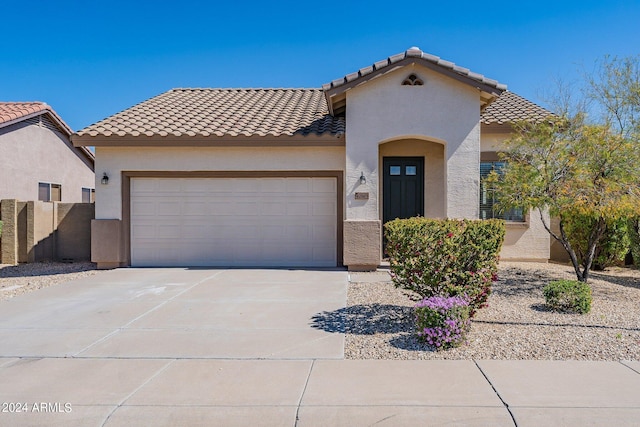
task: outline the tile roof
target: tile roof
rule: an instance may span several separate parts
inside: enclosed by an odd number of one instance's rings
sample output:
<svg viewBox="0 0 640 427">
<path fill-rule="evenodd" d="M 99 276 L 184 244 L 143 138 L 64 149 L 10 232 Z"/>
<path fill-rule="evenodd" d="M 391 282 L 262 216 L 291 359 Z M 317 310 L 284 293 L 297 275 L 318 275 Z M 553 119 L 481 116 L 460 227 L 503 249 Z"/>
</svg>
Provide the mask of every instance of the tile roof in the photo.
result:
<svg viewBox="0 0 640 427">
<path fill-rule="evenodd" d="M 181 88 L 170 90 L 80 130 L 74 137 L 74 141 L 82 140 L 83 145 L 91 145 L 92 137 L 149 137 L 153 136 L 172 137 L 261 137 L 300 136 L 304 137 L 312 135 L 336 138 L 344 134 L 345 128 L 344 118 L 333 117 L 329 114 L 323 91 L 319 89 L 223 89 L 201 88 Z"/>
<path fill-rule="evenodd" d="M 170 137 L 174 138 L 207 137 L 218 139 L 241 137 L 305 137 L 313 135 L 334 140 L 345 134 L 345 118 L 330 116 L 322 89 L 229 89 L 187 88 L 170 90 L 78 131 L 72 138 L 77 145 L 90 145 L 104 141 L 99 138 L 108 137 L 112 142 L 119 137 Z M 521 120 L 539 120 L 552 114 L 543 108 L 511 92 L 506 91 L 483 111 L 480 122 L 486 125 L 510 123 Z"/>
<path fill-rule="evenodd" d="M 538 122 L 552 115 L 551 112 L 516 94 L 512 92 L 506 91 L 485 109 L 481 116 L 481 123 L 486 125 L 495 124 L 501 125 L 525 120 L 529 121 Z"/>
<path fill-rule="evenodd" d="M 0 102 L 0 124 L 3 124 L 16 121 L 24 117 L 51 109 L 46 103 L 40 102 Z"/>
<path fill-rule="evenodd" d="M 327 91 L 347 84 L 359 78 L 364 77 L 375 72 L 391 66 L 403 60 L 415 58 L 440 67 L 463 77 L 471 79 L 483 84 L 497 89 L 501 91 L 506 90 L 507 86 L 499 83 L 495 80 L 487 78 L 481 74 L 475 73 L 466 68 L 459 66 L 452 62 L 444 60 L 439 57 L 424 52 L 417 47 L 412 47 L 404 52 L 389 57 L 341 78 L 323 85 L 323 90 Z"/>
</svg>

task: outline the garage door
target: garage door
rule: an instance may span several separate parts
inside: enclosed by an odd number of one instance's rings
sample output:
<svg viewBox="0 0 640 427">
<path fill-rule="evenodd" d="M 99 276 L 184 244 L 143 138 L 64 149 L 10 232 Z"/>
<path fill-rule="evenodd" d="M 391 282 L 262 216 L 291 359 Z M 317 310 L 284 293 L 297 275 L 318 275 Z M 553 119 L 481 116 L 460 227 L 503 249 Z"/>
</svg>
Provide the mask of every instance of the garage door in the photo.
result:
<svg viewBox="0 0 640 427">
<path fill-rule="evenodd" d="M 138 266 L 337 266 L 337 184 L 335 178 L 131 178 L 131 265 Z"/>
</svg>

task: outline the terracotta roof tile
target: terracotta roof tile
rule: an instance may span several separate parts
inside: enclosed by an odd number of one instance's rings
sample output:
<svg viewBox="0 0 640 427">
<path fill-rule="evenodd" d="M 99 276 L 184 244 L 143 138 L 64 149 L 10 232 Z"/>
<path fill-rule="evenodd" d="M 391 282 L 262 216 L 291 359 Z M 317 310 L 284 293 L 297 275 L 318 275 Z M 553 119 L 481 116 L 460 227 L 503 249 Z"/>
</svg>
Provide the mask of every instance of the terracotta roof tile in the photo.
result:
<svg viewBox="0 0 640 427">
<path fill-rule="evenodd" d="M 109 117 L 78 132 L 79 137 L 87 136 L 91 137 L 116 135 L 121 136 L 155 135 L 168 136 L 206 136 L 233 137 L 241 135 L 250 136 L 305 136 L 311 134 L 334 136 L 345 131 L 344 118 L 330 117 L 322 89 L 197 89 L 185 88 L 171 90 Z"/>
<path fill-rule="evenodd" d="M 13 121 L 29 115 L 50 109 L 46 103 L 40 102 L 0 102 L 0 124 Z"/>
<path fill-rule="evenodd" d="M 353 74 L 357 74 L 357 77 L 362 77 L 379 70 L 386 68 L 407 58 L 418 58 L 444 68 L 462 76 L 476 81 L 494 88 L 500 91 L 506 90 L 506 85 L 499 83 L 495 80 L 487 78 L 480 74 L 472 72 L 466 68 L 458 66 L 452 62 L 444 60 L 431 54 L 425 53 L 416 47 L 412 47 L 404 52 L 390 56 L 386 59 L 375 62 L 372 66 L 360 69 L 358 72 L 349 74 L 344 77 L 323 85 L 323 90 L 327 91 L 351 82 L 355 79 Z"/>
<path fill-rule="evenodd" d="M 483 111 L 480 122 L 486 125 L 495 124 L 505 124 L 512 123 L 524 120 L 538 122 L 552 115 L 552 113 L 528 100 L 512 92 L 505 91 L 492 103 Z"/>
</svg>

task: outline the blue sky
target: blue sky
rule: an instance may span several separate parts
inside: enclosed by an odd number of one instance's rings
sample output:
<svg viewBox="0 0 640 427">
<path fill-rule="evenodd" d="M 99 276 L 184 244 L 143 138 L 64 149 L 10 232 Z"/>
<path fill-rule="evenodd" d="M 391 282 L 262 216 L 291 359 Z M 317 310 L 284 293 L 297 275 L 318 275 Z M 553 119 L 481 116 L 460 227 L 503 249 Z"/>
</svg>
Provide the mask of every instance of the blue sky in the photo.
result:
<svg viewBox="0 0 640 427">
<path fill-rule="evenodd" d="M 621 56 L 640 55 L 640 0 L 574 1 L 465 1 L 320 2 L 316 1 L 239 1 L 219 2 L 187 0 L 176 2 L 121 0 L 106 2 L 68 1 L 57 2 L 36 0 L 27 2 L 10 1 L 3 4 L 2 31 L 5 39 L 0 56 L 0 101 L 42 101 L 48 103 L 75 131 L 174 87 L 315 87 L 414 46 L 506 84 L 513 91 L 544 106 L 541 92 L 552 88 L 556 76 L 570 81 L 580 69 L 592 69 L 595 61 L 607 54 Z"/>
</svg>

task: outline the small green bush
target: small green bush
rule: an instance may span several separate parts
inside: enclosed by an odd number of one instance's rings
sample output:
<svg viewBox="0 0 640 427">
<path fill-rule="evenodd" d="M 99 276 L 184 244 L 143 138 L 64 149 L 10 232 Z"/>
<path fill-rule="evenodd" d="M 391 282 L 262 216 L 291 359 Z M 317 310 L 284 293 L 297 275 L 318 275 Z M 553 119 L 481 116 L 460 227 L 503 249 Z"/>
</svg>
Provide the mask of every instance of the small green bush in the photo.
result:
<svg viewBox="0 0 640 427">
<path fill-rule="evenodd" d="M 419 302 L 415 307 L 416 332 L 420 340 L 428 344 L 438 350 L 442 350 L 458 346 L 463 343 L 466 335 L 470 327 L 469 314 L 469 305 L 467 300 L 462 297 L 430 297 Z"/>
<path fill-rule="evenodd" d="M 414 292 L 424 299 L 434 296 L 446 297 L 455 296 L 463 296 L 469 301 L 471 318 L 478 309 L 485 305 L 491 289 L 491 283 L 497 278 L 497 263 L 505 233 L 504 221 L 495 219 L 480 220 L 429 219 L 420 217 L 407 219 L 396 219 L 385 224 L 386 250 L 391 260 L 391 275 L 395 286 Z"/>
<path fill-rule="evenodd" d="M 554 310 L 574 312 L 582 314 L 588 313 L 591 308 L 592 297 L 589 285 L 583 282 L 572 280 L 560 280 L 549 283 L 543 290 L 544 295 L 547 305 Z"/>
<path fill-rule="evenodd" d="M 616 220 L 609 220 L 606 225 L 606 230 L 597 245 L 592 267 L 595 270 L 603 270 L 611 266 L 623 263 L 625 257 L 629 252 L 631 245 L 629 225 L 627 219 L 618 219 Z M 587 257 L 588 245 L 590 234 L 597 222 L 597 218 L 588 215 L 580 214 L 566 215 L 563 219 L 564 227 L 570 242 L 576 253 L 579 262 L 584 266 Z"/>
</svg>

